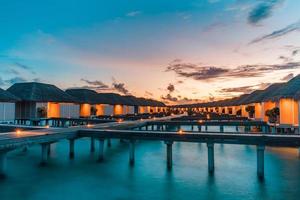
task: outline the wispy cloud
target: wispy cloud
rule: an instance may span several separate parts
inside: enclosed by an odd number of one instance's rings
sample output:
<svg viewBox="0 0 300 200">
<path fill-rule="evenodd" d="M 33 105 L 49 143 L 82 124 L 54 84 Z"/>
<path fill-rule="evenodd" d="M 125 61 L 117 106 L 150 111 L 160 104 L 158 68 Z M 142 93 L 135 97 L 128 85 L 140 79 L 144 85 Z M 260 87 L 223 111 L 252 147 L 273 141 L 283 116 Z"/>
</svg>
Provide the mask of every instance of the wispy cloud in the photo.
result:
<svg viewBox="0 0 300 200">
<path fill-rule="evenodd" d="M 166 72 L 174 72 L 180 77 L 190 78 L 195 80 L 204 81 L 209 81 L 213 79 L 216 79 L 230 77 L 234 78 L 251 77 L 259 77 L 267 73 L 279 70 L 295 69 L 300 67 L 300 62 L 291 62 L 280 64 L 269 64 L 271 65 L 264 64 L 244 65 L 236 67 L 232 67 L 206 66 L 188 63 L 181 62 L 180 60 L 175 60 L 169 64 L 166 68 Z"/>
<path fill-rule="evenodd" d="M 23 77 L 18 76 L 4 81 L 5 83 L 11 85 L 16 83 L 27 82 L 27 81 L 28 80 Z"/>
<path fill-rule="evenodd" d="M 107 85 L 101 81 L 97 80 L 96 81 L 92 81 L 85 79 L 82 78 L 81 81 L 82 81 L 89 85 L 88 87 L 92 88 L 90 89 L 99 90 L 106 90 L 110 89 L 108 85 Z"/>
<path fill-rule="evenodd" d="M 300 19 L 298 22 L 291 24 L 283 28 L 272 32 L 272 33 L 264 35 L 253 40 L 248 44 L 252 44 L 264 41 L 265 40 L 269 40 L 278 38 L 286 35 L 290 33 L 295 31 L 299 31 L 300 29 Z"/>
<path fill-rule="evenodd" d="M 17 62 L 15 62 L 14 65 L 19 68 L 29 72 L 32 74 L 36 74 L 34 70 L 33 72 L 33 70 L 30 66 Z"/>
<path fill-rule="evenodd" d="M 117 91 L 121 93 L 126 95 L 130 94 L 127 88 L 126 88 L 124 83 L 118 83 L 114 82 L 113 84 L 113 88 Z"/>
<path fill-rule="evenodd" d="M 226 94 L 227 97 L 231 97 L 236 96 L 237 92 L 240 96 L 240 94 L 247 94 L 252 92 L 256 90 L 263 89 L 264 89 L 271 85 L 271 83 L 259 83 L 261 84 L 249 85 L 238 87 L 234 87 L 224 88 L 218 91 L 221 95 Z"/>
<path fill-rule="evenodd" d="M 255 25 L 265 19 L 271 16 L 272 13 L 274 9 L 278 4 L 282 2 L 282 0 L 263 0 L 254 7 L 249 13 L 248 18 L 248 22 Z"/>
<path fill-rule="evenodd" d="M 129 17 L 134 17 L 141 14 L 143 12 L 139 11 L 132 11 L 128 13 L 125 15 Z"/>
<path fill-rule="evenodd" d="M 293 77 L 294 79 L 294 75 L 295 74 L 291 73 L 285 76 L 280 80 L 284 81 L 288 81 L 292 79 Z"/>
<path fill-rule="evenodd" d="M 175 60 L 169 64 L 166 69 L 166 72 L 174 71 L 178 76 L 188 78 L 192 78 L 196 80 L 207 80 L 213 78 L 214 78 L 229 71 L 228 69 L 218 68 L 220 67 L 206 66 L 199 66 L 195 64 L 189 63 L 184 63 L 179 60 Z"/>
<path fill-rule="evenodd" d="M 167 89 L 169 92 L 170 93 L 174 92 L 175 90 L 175 86 L 173 84 L 169 84 L 167 88 Z"/>
<path fill-rule="evenodd" d="M 168 103 L 169 102 L 177 102 L 178 100 L 178 98 L 171 95 L 172 94 L 168 94 L 164 96 L 161 96 L 161 99 L 166 102 Z"/>
</svg>

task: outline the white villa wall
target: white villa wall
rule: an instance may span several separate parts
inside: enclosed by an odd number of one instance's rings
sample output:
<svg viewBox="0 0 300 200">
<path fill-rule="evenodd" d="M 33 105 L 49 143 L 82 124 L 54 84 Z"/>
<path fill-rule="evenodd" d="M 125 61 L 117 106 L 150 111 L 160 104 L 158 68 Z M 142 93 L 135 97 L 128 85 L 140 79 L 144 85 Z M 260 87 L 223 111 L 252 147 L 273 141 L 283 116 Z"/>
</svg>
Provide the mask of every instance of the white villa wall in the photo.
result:
<svg viewBox="0 0 300 200">
<path fill-rule="evenodd" d="M 79 118 L 80 114 L 80 105 L 71 103 L 61 103 L 60 106 L 60 116 L 63 118 Z"/>
<path fill-rule="evenodd" d="M 15 118 L 15 103 L 12 103 L 0 102 L 0 122 L 9 122 L 14 120 Z"/>
</svg>

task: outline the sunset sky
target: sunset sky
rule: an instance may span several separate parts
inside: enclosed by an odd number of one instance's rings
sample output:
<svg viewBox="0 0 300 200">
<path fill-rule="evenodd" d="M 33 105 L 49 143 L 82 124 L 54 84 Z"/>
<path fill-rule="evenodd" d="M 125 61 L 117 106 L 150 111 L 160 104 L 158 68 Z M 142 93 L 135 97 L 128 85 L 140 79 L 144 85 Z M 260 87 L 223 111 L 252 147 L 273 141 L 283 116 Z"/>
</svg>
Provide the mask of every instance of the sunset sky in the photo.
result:
<svg viewBox="0 0 300 200">
<path fill-rule="evenodd" d="M 296 0 L 151 0 L 111 0 L 107 1 L 95 0 L 29 0 L 25 1 L 1 0 L 0 12 L 0 87 L 5 89 L 15 82 L 38 81 L 54 84 L 64 89 L 72 87 L 91 88 L 101 92 L 116 92 L 164 100 L 170 103 L 180 103 L 191 102 L 196 99 L 202 100 L 227 98 L 264 87 L 273 82 L 285 81 L 300 73 L 300 1 Z"/>
</svg>

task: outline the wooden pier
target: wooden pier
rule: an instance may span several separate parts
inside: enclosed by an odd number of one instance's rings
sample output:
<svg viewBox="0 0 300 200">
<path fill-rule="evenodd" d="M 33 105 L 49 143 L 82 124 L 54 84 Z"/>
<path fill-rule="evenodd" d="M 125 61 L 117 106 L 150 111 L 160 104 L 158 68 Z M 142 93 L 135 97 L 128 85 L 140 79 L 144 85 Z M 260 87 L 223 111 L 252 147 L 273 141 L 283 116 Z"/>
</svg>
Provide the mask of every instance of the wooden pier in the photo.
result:
<svg viewBox="0 0 300 200">
<path fill-rule="evenodd" d="M 160 119 L 149 119 L 149 120 L 126 122 L 116 122 L 100 124 L 92 126 L 81 126 L 70 128 L 50 128 L 18 132 L 0 133 L 0 175 L 4 177 L 5 171 L 6 157 L 7 153 L 13 150 L 34 145 L 41 145 L 41 164 L 46 165 L 49 155 L 49 151 L 51 144 L 62 140 L 69 140 L 69 158 L 73 160 L 76 153 L 75 144 L 77 139 L 84 138 L 91 138 L 91 151 L 95 151 L 95 143 L 97 140 L 99 145 L 98 152 L 98 160 L 101 161 L 105 158 L 104 151 L 104 142 L 113 139 L 124 140 L 129 141 L 129 161 L 130 165 L 134 165 L 135 160 L 135 141 L 142 140 L 163 141 L 166 145 L 167 168 L 171 171 L 173 162 L 172 157 L 172 146 L 174 142 L 183 142 L 206 143 L 208 152 L 208 170 L 210 174 L 214 173 L 215 166 L 214 157 L 214 144 L 228 144 L 251 145 L 257 146 L 257 173 L 259 178 L 264 178 L 264 154 L 265 146 L 282 147 L 300 147 L 300 135 L 280 135 L 264 133 L 216 133 L 209 133 L 173 132 L 142 130 L 144 131 L 133 130 L 127 130 L 130 128 L 144 126 L 150 123 L 154 123 L 153 120 L 162 120 Z"/>
</svg>

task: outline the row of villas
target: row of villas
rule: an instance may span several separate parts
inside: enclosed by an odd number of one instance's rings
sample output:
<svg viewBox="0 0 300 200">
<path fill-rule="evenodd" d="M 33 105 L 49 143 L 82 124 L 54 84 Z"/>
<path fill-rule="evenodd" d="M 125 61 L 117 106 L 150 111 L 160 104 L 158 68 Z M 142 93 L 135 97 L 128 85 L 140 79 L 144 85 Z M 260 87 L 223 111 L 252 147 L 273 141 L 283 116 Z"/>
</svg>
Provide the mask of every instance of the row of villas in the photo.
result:
<svg viewBox="0 0 300 200">
<path fill-rule="evenodd" d="M 289 81 L 284 83 L 276 83 L 271 85 L 264 90 L 257 90 L 249 94 L 245 94 L 234 98 L 218 101 L 204 103 L 184 105 L 180 105 L 171 107 L 171 109 L 176 110 L 183 111 L 192 110 L 198 112 L 211 112 L 235 115 L 246 117 L 257 120 L 268 122 L 273 125 L 283 130 L 299 130 L 300 122 L 299 123 L 300 117 L 300 74 Z"/>
<path fill-rule="evenodd" d="M 166 106 L 161 102 L 151 99 L 139 98 L 132 96 L 124 96 L 113 93 L 98 93 L 92 90 L 84 89 L 71 89 L 64 91 L 53 85 L 34 82 L 28 83 L 16 83 L 6 90 L 0 89 L 0 122 L 8 122 L 17 119 L 27 119 L 50 118 L 77 118 L 82 117 L 87 118 L 93 116 L 111 116 L 131 114 L 141 114 L 162 112 L 166 111 Z"/>
</svg>

